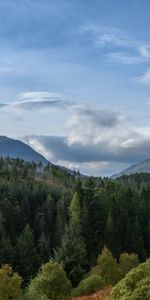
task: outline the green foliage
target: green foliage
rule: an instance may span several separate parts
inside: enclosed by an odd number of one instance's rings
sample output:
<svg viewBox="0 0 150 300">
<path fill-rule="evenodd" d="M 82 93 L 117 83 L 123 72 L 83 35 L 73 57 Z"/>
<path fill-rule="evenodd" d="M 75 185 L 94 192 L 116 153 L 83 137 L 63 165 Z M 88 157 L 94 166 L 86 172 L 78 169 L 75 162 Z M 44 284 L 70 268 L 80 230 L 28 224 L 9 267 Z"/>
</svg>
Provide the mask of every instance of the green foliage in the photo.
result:
<svg viewBox="0 0 150 300">
<path fill-rule="evenodd" d="M 73 285 L 73 286 L 77 285 L 85 273 L 86 271 L 86 251 L 85 247 L 79 228 L 75 226 L 71 225 L 67 227 L 66 228 L 65 234 L 62 240 L 62 242 L 60 246 L 55 252 L 55 260 L 62 264 L 63 267 L 66 272 L 68 277 L 71 281 Z"/>
<path fill-rule="evenodd" d="M 13 262 L 15 253 L 13 252 L 15 252 L 10 240 L 9 237 L 2 237 L 0 244 L 0 256 L 1 264 L 4 265 L 2 264 L 7 264 L 11 265 Z"/>
<path fill-rule="evenodd" d="M 32 231 L 28 225 L 27 225 L 19 238 L 17 242 L 17 250 L 18 266 L 18 270 L 20 274 L 21 274 L 25 281 L 25 283 L 29 281 L 29 279 L 31 279 L 32 274 L 36 274 L 37 271 L 39 267 L 39 260 L 37 252 L 35 246 L 33 238 L 33 234 Z"/>
<path fill-rule="evenodd" d="M 62 268 L 58 263 L 51 260 L 50 261 L 42 266 L 41 270 L 37 276 L 32 280 L 30 285 L 29 288 L 28 296 L 32 297 L 36 297 L 36 295 L 38 295 L 42 297 L 41 299 L 60 300 L 68 299 L 71 289 L 71 284 L 67 278 L 66 274 Z"/>
<path fill-rule="evenodd" d="M 120 256 L 119 263 L 120 261 L 120 266 L 121 276 L 123 277 L 132 269 L 138 266 L 139 264 L 139 260 L 137 255 L 133 253 L 130 254 L 126 253 L 122 253 Z"/>
<path fill-rule="evenodd" d="M 115 225 L 115 217 L 114 219 L 112 209 L 111 207 L 108 213 L 106 224 L 105 230 L 104 234 L 105 242 L 107 246 L 111 251 L 113 254 L 114 255 L 118 257 L 120 253 L 120 240 L 118 230 L 116 226 Z"/>
<path fill-rule="evenodd" d="M 12 268 L 8 265 L 3 265 L 1 269 L 0 270 L 0 300 L 5 300 L 14 299 L 18 298 L 21 294 L 21 284 L 22 280 L 20 276 L 16 273 L 13 273 L 13 272 Z"/>
<path fill-rule="evenodd" d="M 113 289 L 111 297 L 112 300 L 149 300 L 150 298 L 150 260 L 147 260 L 145 263 L 141 264 L 137 267 L 132 270 L 127 274 L 125 278 L 120 281 Z"/>
<path fill-rule="evenodd" d="M 91 274 L 91 275 L 81 281 L 77 287 L 73 290 L 72 295 L 72 296 L 76 297 L 78 296 L 89 295 L 93 293 L 102 288 L 104 283 L 102 277 L 96 274 Z"/>
<path fill-rule="evenodd" d="M 110 285 L 114 285 L 120 278 L 120 271 L 119 266 L 109 250 L 105 247 L 104 248 L 101 254 L 98 258 L 96 267 L 93 268 L 91 272 L 93 274 L 98 274 L 103 278 L 105 286 Z"/>
<path fill-rule="evenodd" d="M 0 265 L 7 263 L 12 265 L 16 271 L 20 273 L 23 278 L 23 284 L 27 283 L 37 272 L 38 266 L 48 261 L 50 257 L 54 257 L 54 249 L 57 249 L 59 260 L 63 265 L 69 277 L 75 286 L 80 281 L 83 275 L 87 272 L 95 265 L 98 255 L 106 244 L 114 257 L 119 261 L 120 252 L 129 253 L 134 253 L 138 255 L 140 261 L 144 261 L 146 257 L 150 257 L 150 220 L 149 222 L 150 208 L 149 194 L 150 192 L 150 174 L 137 174 L 129 176 L 124 176 L 117 180 L 104 179 L 91 177 L 87 178 L 83 177 L 76 173 L 68 174 L 66 170 L 60 168 L 49 164 L 45 167 L 40 164 L 28 163 L 18 159 L 11 159 L 8 157 L 4 159 L 0 157 Z M 31 240 L 24 237 L 24 230 L 28 224 L 32 232 Z M 124 271 L 121 271 L 123 276 L 128 268 L 124 266 Z M 95 268 L 99 269 L 98 264 Z"/>
<path fill-rule="evenodd" d="M 76 286 L 85 273 L 86 263 L 86 251 L 84 242 L 81 233 L 81 225 L 80 223 L 81 215 L 80 200 L 78 196 L 77 192 L 75 192 L 71 201 L 69 210 L 70 212 L 70 217 L 69 224 L 70 225 L 66 226 L 65 234 L 63 238 L 60 246 L 55 253 L 55 259 L 60 263 L 61 263 L 65 270 L 69 279 L 70 279 L 74 287 L 75 286 Z"/>
<path fill-rule="evenodd" d="M 22 297 L 17 298 L 17 300 L 48 300 L 48 298 L 44 295 L 33 294 L 32 292 L 32 294 L 28 292 L 26 292 L 26 293 L 21 296 Z"/>
<path fill-rule="evenodd" d="M 78 226 L 80 223 L 81 217 L 81 213 L 80 200 L 77 192 L 75 192 L 71 201 L 70 208 L 70 218 L 72 223 Z"/>
</svg>

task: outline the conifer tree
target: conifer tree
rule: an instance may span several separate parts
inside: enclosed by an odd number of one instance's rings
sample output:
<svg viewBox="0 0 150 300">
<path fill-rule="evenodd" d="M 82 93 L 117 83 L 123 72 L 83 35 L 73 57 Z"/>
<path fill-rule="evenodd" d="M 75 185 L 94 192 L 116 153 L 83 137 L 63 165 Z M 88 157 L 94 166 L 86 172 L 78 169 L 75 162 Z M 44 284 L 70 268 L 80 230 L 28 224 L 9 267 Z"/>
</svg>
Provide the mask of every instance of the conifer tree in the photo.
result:
<svg viewBox="0 0 150 300">
<path fill-rule="evenodd" d="M 80 207 L 79 198 L 77 192 L 74 193 L 70 206 L 70 221 L 68 226 L 66 226 L 65 233 L 60 246 L 55 252 L 55 259 L 60 263 L 61 263 L 69 278 L 74 286 L 76 286 L 86 271 L 86 251 L 84 242 L 81 234 L 80 217 Z"/>
<path fill-rule="evenodd" d="M 105 243 L 110 250 L 112 254 L 116 257 L 119 257 L 120 253 L 120 243 L 119 234 L 116 227 L 114 223 L 112 212 L 112 209 L 110 208 L 107 219 L 104 235 L 104 239 Z"/>
<path fill-rule="evenodd" d="M 105 246 L 102 251 L 102 252 L 98 257 L 97 261 L 97 265 L 92 269 L 92 273 L 94 273 L 98 274 L 102 277 L 104 281 L 106 286 L 112 284 L 110 285 L 114 285 L 120 278 L 120 270 L 116 260 L 106 246 Z"/>
<path fill-rule="evenodd" d="M 33 275 L 35 275 L 39 267 L 39 258 L 37 252 L 37 250 L 34 243 L 32 230 L 30 229 L 29 225 L 27 225 L 18 239 L 16 247 L 17 254 L 16 252 L 17 258 L 17 270 L 22 277 L 24 278 L 25 284 L 30 280 Z"/>
<path fill-rule="evenodd" d="M 14 258 L 15 252 L 10 240 L 9 237 L 2 237 L 1 241 L 0 242 L 0 265 L 7 264 L 12 265 L 14 261 Z"/>
</svg>

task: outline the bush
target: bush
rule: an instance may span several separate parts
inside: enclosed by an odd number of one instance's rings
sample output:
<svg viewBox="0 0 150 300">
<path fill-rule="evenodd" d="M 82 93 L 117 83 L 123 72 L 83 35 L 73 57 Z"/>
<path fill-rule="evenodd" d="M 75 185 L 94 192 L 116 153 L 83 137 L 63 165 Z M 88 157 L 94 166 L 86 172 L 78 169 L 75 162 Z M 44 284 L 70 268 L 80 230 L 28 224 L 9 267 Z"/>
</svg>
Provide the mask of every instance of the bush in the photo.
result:
<svg viewBox="0 0 150 300">
<path fill-rule="evenodd" d="M 137 255 L 133 253 L 129 254 L 128 253 L 124 253 L 120 255 L 120 260 L 119 258 L 120 264 L 121 276 L 122 278 L 132 269 L 138 266 L 139 264 L 139 262 L 138 255 Z"/>
<path fill-rule="evenodd" d="M 45 296 L 41 296 L 36 294 L 32 294 L 27 292 L 28 293 L 26 293 L 20 297 L 16 299 L 19 300 L 47 300 L 49 299 Z"/>
<path fill-rule="evenodd" d="M 50 261 L 42 266 L 41 270 L 35 279 L 33 279 L 29 287 L 29 291 L 28 296 L 33 297 L 36 295 L 41 296 L 41 299 L 60 300 L 62 300 L 67 299 L 71 291 L 71 284 L 69 280 L 67 278 L 66 274 L 60 264 L 52 260 L 50 260 Z"/>
<path fill-rule="evenodd" d="M 128 273 L 125 278 L 120 281 L 113 289 L 111 297 L 112 300 L 149 300 L 150 298 L 150 259 L 143 263 L 141 264 L 137 267 Z"/>
<path fill-rule="evenodd" d="M 95 274 L 93 274 L 88 277 L 82 280 L 77 287 L 78 288 L 75 288 L 72 294 L 73 296 L 77 296 L 88 295 L 93 293 L 102 288 L 104 283 L 102 279 L 99 275 Z"/>
</svg>

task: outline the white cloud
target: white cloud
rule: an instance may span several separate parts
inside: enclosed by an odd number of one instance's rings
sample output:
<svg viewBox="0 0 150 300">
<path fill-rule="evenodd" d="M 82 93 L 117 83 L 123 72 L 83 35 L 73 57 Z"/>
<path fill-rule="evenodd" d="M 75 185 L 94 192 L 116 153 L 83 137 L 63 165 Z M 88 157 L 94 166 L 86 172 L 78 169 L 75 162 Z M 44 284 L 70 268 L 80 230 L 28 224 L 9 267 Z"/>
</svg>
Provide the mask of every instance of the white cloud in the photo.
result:
<svg viewBox="0 0 150 300">
<path fill-rule="evenodd" d="M 149 59 L 150 57 L 150 44 L 146 44 L 148 45 L 143 45 L 139 47 L 139 51 L 142 56 Z"/>
<path fill-rule="evenodd" d="M 12 109 L 15 111 L 22 110 L 26 110 L 28 111 L 45 109 L 48 110 L 54 108 L 60 109 L 64 109 L 75 105 L 72 101 L 66 100 L 63 99 L 63 95 L 57 93 L 45 92 L 44 91 L 40 92 L 41 91 L 37 92 L 38 91 L 34 92 L 28 92 L 20 94 L 17 96 L 17 100 L 14 102 L 13 102 L 6 104 L 1 103 L 0 106 L 0 108 L 6 111 Z"/>
<path fill-rule="evenodd" d="M 52 99 L 60 99 L 63 95 L 59 93 L 55 93 L 43 91 L 39 91 L 33 92 L 34 91 L 30 92 L 26 92 L 19 94 L 17 98 L 18 98 L 19 101 L 24 100 L 28 101 L 35 100 L 41 100 L 45 99 L 43 100 L 49 99 L 47 100 Z"/>
<path fill-rule="evenodd" d="M 98 175 L 110 175 L 123 169 L 134 163 L 145 160 L 145 159 L 149 158 L 150 148 L 150 126 L 149 129 L 149 135 L 148 132 L 148 128 L 135 128 L 129 129 L 129 124 L 125 124 L 125 127 L 121 122 L 117 128 L 111 129 L 103 128 L 102 134 L 100 130 L 99 136 L 97 136 L 101 138 L 95 143 L 93 136 L 91 131 L 91 137 L 84 145 L 78 131 L 78 141 L 74 141 L 72 144 L 68 144 L 68 140 L 66 137 L 46 136 L 30 136 L 25 138 L 25 141 L 31 145 L 35 150 L 38 150 L 54 163 L 73 169 L 79 169 L 81 173 Z M 147 133 L 144 134 L 145 130 Z M 95 128 L 93 128 L 94 133 Z"/>
<path fill-rule="evenodd" d="M 89 26 L 88 24 L 82 27 L 82 32 L 85 33 L 91 34 L 93 37 L 94 43 L 98 46 L 105 46 L 109 44 L 118 47 L 122 47 L 126 48 L 129 47 L 133 47 L 137 46 L 137 41 L 132 38 L 129 36 L 124 32 L 117 28 L 109 27 L 103 27 L 90 24 Z"/>
<path fill-rule="evenodd" d="M 124 64 L 128 64 L 130 65 L 142 63 L 145 61 L 145 58 L 141 56 L 137 55 L 135 56 L 131 56 L 130 54 L 122 52 L 112 52 L 110 53 L 109 53 L 105 56 L 112 62 L 116 62 Z"/>
<path fill-rule="evenodd" d="M 67 122 L 66 126 L 70 129 L 68 139 L 68 144 L 70 145 L 74 143 L 80 143 L 84 145 L 93 143 L 96 144 L 101 140 L 105 140 L 106 136 L 110 134 L 110 132 L 116 128 L 118 124 L 124 120 L 125 116 L 121 113 L 109 110 L 102 110 L 97 108 L 93 108 L 82 106 L 82 107 L 74 109 L 71 114 Z"/>
<path fill-rule="evenodd" d="M 96 25 L 88 24 L 83 27 L 82 28 L 82 32 L 85 34 L 89 35 L 90 38 L 95 46 L 100 48 L 105 47 L 106 49 L 106 53 L 105 57 L 110 61 L 115 62 L 113 63 L 132 64 L 136 64 L 143 63 L 150 60 L 150 44 L 133 38 L 120 29 L 112 27 L 103 27 Z M 110 48 L 111 46 L 111 50 L 110 52 Z"/>
<path fill-rule="evenodd" d="M 140 76 L 136 78 L 137 83 L 144 84 L 142 85 L 150 86 L 150 69 L 148 69 L 145 73 Z"/>
</svg>

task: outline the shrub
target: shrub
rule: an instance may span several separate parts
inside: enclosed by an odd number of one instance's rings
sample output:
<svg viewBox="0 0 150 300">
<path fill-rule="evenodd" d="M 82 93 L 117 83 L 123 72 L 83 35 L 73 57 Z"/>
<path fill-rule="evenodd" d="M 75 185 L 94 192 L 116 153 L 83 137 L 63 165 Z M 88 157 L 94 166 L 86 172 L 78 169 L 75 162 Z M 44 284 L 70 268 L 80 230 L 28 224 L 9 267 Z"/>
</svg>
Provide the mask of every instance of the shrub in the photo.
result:
<svg viewBox="0 0 150 300">
<path fill-rule="evenodd" d="M 95 274 L 93 274 L 88 277 L 82 280 L 77 287 L 78 288 L 75 288 L 72 294 L 73 296 L 77 296 L 88 295 L 93 293 L 96 292 L 96 291 L 101 289 L 104 283 L 102 279 L 99 275 Z"/>
<path fill-rule="evenodd" d="M 124 279 L 121 280 L 113 289 L 111 297 L 112 300 L 149 300 L 150 298 L 150 259 L 143 263 L 141 264 L 137 267 L 129 272 Z"/>
<path fill-rule="evenodd" d="M 29 287 L 29 295 L 33 297 L 35 295 L 41 296 L 41 299 L 60 300 L 66 299 L 70 293 L 71 291 L 71 284 L 69 280 L 67 278 L 66 274 L 60 264 L 52 260 L 50 260 L 50 261 L 42 266 L 41 270 L 35 279 L 33 279 Z"/>
<path fill-rule="evenodd" d="M 139 264 L 139 262 L 138 255 L 137 255 L 133 253 L 130 254 L 126 253 L 122 253 L 120 256 L 119 262 L 120 260 L 120 265 L 121 277 L 123 277 L 132 269 L 138 266 Z"/>
</svg>

